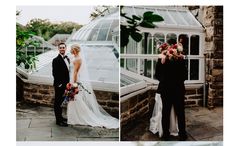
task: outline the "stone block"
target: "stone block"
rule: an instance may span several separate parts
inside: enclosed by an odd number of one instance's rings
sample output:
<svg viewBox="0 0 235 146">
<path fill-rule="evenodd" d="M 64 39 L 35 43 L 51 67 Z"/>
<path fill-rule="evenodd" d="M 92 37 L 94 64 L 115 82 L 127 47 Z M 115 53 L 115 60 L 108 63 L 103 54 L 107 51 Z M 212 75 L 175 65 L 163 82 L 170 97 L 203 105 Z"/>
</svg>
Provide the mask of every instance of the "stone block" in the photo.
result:
<svg viewBox="0 0 235 146">
<path fill-rule="evenodd" d="M 186 88 L 186 92 L 185 95 L 189 95 L 196 94 L 196 90 L 193 88 Z"/>
<path fill-rule="evenodd" d="M 129 100 L 127 100 L 121 103 L 121 113 L 123 113 L 129 110 Z"/>
<path fill-rule="evenodd" d="M 217 76 L 222 75 L 223 77 L 223 70 L 221 69 L 212 69 L 212 76 Z"/>
<path fill-rule="evenodd" d="M 148 98 L 148 94 L 146 93 L 142 93 L 144 94 L 141 94 L 137 96 L 138 98 L 138 102 L 140 102 L 147 98 Z"/>
<path fill-rule="evenodd" d="M 42 100 L 43 99 L 43 95 L 38 94 L 34 94 L 33 93 L 32 98 L 38 100 Z"/>
<path fill-rule="evenodd" d="M 108 103 L 107 101 L 107 106 L 112 107 L 119 107 L 119 102 L 117 101 L 109 101 Z"/>
<path fill-rule="evenodd" d="M 214 59 L 223 59 L 223 51 L 217 51 L 215 52 L 214 53 Z"/>
<path fill-rule="evenodd" d="M 212 77 L 212 82 L 223 82 L 223 74 L 220 75 Z"/>
<path fill-rule="evenodd" d="M 115 100 L 119 101 L 119 94 L 113 93 L 112 96 L 113 97 L 110 99 Z"/>
<path fill-rule="evenodd" d="M 139 110 L 137 115 L 139 116 L 137 117 L 142 117 L 149 111 L 149 107 L 147 106 L 144 107 Z"/>
<path fill-rule="evenodd" d="M 100 105 L 102 106 L 106 106 L 107 104 L 107 102 L 103 100 L 97 100 Z"/>
<path fill-rule="evenodd" d="M 37 88 L 24 88 L 24 91 L 28 92 L 35 93 L 37 92 Z"/>
<path fill-rule="evenodd" d="M 39 92 L 41 94 L 50 94 L 52 92 L 50 90 L 44 89 L 40 89 Z"/>
<path fill-rule="evenodd" d="M 135 107 L 137 105 L 138 99 L 135 97 L 137 96 L 130 98 L 129 103 L 129 108 Z"/>
<path fill-rule="evenodd" d="M 223 89 L 223 82 L 210 82 L 209 84 L 209 88 L 214 89 Z"/>
<path fill-rule="evenodd" d="M 223 69 L 223 59 L 214 59 L 212 60 L 213 64 L 213 68 L 216 69 Z"/>
<path fill-rule="evenodd" d="M 186 100 L 185 103 L 185 105 L 196 105 L 196 100 Z"/>
</svg>

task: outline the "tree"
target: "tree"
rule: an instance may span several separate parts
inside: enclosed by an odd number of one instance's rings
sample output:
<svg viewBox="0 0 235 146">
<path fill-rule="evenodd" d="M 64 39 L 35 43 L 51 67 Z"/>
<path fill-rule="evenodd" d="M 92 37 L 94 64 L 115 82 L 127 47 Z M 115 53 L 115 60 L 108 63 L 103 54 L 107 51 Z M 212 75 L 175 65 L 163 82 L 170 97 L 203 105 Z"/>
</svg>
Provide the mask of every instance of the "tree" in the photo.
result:
<svg viewBox="0 0 235 146">
<path fill-rule="evenodd" d="M 159 15 L 152 13 L 154 12 L 148 11 L 146 12 L 141 16 L 132 15 L 132 17 L 129 17 L 126 15 L 127 14 L 122 12 L 123 6 L 121 6 L 121 10 L 120 13 L 121 17 L 125 18 L 126 20 L 125 24 L 121 24 L 121 47 L 126 47 L 129 41 L 129 36 L 131 36 L 133 40 L 137 41 L 135 42 L 140 42 L 142 39 L 142 34 L 138 33 L 141 31 L 136 27 L 142 26 L 141 27 L 149 28 L 153 28 L 157 27 L 152 23 L 155 22 L 159 22 L 164 21 L 163 17 L 162 17 Z"/>
<path fill-rule="evenodd" d="M 90 14 L 90 17 L 92 20 L 99 16 L 102 16 L 105 11 L 108 11 L 109 14 L 110 9 L 112 9 L 116 7 L 114 6 L 96 6 L 98 7 L 94 7 L 94 11 Z"/>
<path fill-rule="evenodd" d="M 53 30 L 53 26 L 49 20 L 47 19 L 33 19 L 28 23 L 27 23 L 26 27 L 28 30 L 29 31 L 37 33 L 35 34 L 42 37 L 46 40 L 48 40 L 50 37 L 50 31 Z"/>
</svg>

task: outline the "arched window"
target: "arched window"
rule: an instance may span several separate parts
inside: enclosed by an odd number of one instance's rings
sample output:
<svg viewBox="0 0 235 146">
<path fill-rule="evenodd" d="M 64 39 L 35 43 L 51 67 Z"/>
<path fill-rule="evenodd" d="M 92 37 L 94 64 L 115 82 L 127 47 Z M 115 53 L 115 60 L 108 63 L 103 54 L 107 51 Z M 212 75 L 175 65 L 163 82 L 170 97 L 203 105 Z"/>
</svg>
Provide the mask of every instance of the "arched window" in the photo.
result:
<svg viewBox="0 0 235 146">
<path fill-rule="evenodd" d="M 167 34 L 166 38 L 166 42 L 170 45 L 178 43 L 177 42 L 177 35 L 173 33 L 168 33 L 170 34 Z"/>
<path fill-rule="evenodd" d="M 183 46 L 183 53 L 186 55 L 188 55 L 189 49 L 189 38 L 187 34 L 180 34 L 178 37 L 178 42 L 182 44 Z"/>
<path fill-rule="evenodd" d="M 153 54 L 158 54 L 159 52 L 158 53 L 158 48 L 161 44 L 165 42 L 165 35 L 162 33 L 156 33 L 155 35 L 154 33 L 154 37 L 153 50 Z"/>
<path fill-rule="evenodd" d="M 192 35 L 190 38 L 190 55 L 199 55 L 199 35 Z"/>
</svg>

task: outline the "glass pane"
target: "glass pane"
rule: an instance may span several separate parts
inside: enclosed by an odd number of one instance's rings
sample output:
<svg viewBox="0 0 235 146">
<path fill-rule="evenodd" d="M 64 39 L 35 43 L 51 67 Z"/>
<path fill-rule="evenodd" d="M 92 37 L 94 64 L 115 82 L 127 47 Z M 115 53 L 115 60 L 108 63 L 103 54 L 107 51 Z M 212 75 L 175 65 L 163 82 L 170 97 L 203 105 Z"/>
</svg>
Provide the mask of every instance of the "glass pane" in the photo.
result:
<svg viewBox="0 0 235 146">
<path fill-rule="evenodd" d="M 178 42 L 182 44 L 183 46 L 183 54 L 188 55 L 189 53 L 189 39 L 188 35 L 184 34 L 180 34 L 178 38 Z"/>
<path fill-rule="evenodd" d="M 104 21 L 103 22 L 101 28 L 98 35 L 97 41 L 105 41 L 107 36 L 108 31 L 110 27 L 112 21 L 108 20 Z"/>
<path fill-rule="evenodd" d="M 166 36 L 167 42 L 169 45 L 176 44 L 177 40 L 177 38 L 176 34 L 173 33 L 167 34 L 167 38 Z"/>
<path fill-rule="evenodd" d="M 126 64 L 127 70 L 137 73 L 137 59 L 126 59 Z"/>
<path fill-rule="evenodd" d="M 148 40 L 148 45 L 147 54 L 152 54 L 152 40 L 153 42 L 152 36 L 149 35 Z"/>
<path fill-rule="evenodd" d="M 187 58 L 185 61 L 185 65 L 188 72 L 189 70 L 189 60 Z M 189 79 L 189 75 L 187 79 L 188 81 Z"/>
<path fill-rule="evenodd" d="M 183 11 L 179 11 L 179 15 L 180 13 L 181 15 L 189 25 L 198 26 L 197 21 L 196 23 L 195 19 L 192 15 L 191 16 L 189 12 Z"/>
<path fill-rule="evenodd" d="M 121 87 L 133 84 L 139 82 L 139 80 L 132 78 L 123 74 L 121 74 Z"/>
<path fill-rule="evenodd" d="M 190 80 L 199 80 L 199 60 L 197 59 L 191 59 L 190 62 Z"/>
<path fill-rule="evenodd" d="M 114 29 L 118 28 L 119 22 L 119 20 L 114 20 L 111 25 L 111 27 L 109 31 L 108 38 L 107 40 L 110 41 L 112 40 L 112 33 Z M 117 31 L 118 31 L 118 30 L 117 29 Z"/>
<path fill-rule="evenodd" d="M 160 33 L 156 33 L 154 36 L 154 41 L 153 46 L 154 44 L 153 52 L 154 50 L 153 54 L 158 54 L 158 48 L 161 44 L 165 42 L 165 38 L 164 34 Z"/>
<path fill-rule="evenodd" d="M 129 36 L 129 41 L 127 45 L 127 49 L 126 50 L 127 54 L 137 54 L 137 42 L 135 41 L 130 37 Z"/>
<path fill-rule="evenodd" d="M 156 67 L 157 61 L 155 59 L 153 62 L 153 78 L 156 79 L 155 76 L 155 71 L 157 68 Z"/>
<path fill-rule="evenodd" d="M 122 10 L 123 13 L 126 13 L 126 16 L 131 17 L 134 13 L 132 7 L 126 7 L 124 6 Z"/>
<path fill-rule="evenodd" d="M 143 75 L 147 77 L 151 78 L 151 67 L 152 61 L 148 59 L 141 59 L 140 62 L 140 75 Z"/>
<path fill-rule="evenodd" d="M 122 57 L 120 61 L 120 66 L 124 68 L 124 59 Z"/>
<path fill-rule="evenodd" d="M 157 9 L 158 12 L 160 16 L 162 16 L 164 18 L 164 22 L 167 24 L 173 24 L 175 23 L 171 20 L 170 16 L 169 16 L 167 11 L 162 9 Z"/>
<path fill-rule="evenodd" d="M 178 25 L 186 25 L 186 24 L 182 18 L 180 18 L 182 17 L 178 15 L 177 11 L 173 10 L 170 10 L 168 11 L 172 17 Z"/>
<path fill-rule="evenodd" d="M 95 41 L 97 38 L 97 34 L 98 36 L 99 29 L 92 29 L 92 33 L 91 31 L 89 38 L 88 36 L 88 41 Z"/>
<path fill-rule="evenodd" d="M 98 36 L 97 41 L 106 41 L 107 34 L 109 29 L 100 29 Z"/>
<path fill-rule="evenodd" d="M 137 7 L 139 8 L 135 7 L 134 7 L 135 14 L 138 16 L 143 16 L 143 15 L 145 11 L 145 10 L 146 9 L 142 8 Z"/>
<path fill-rule="evenodd" d="M 199 35 L 192 35 L 190 39 L 190 44 L 191 42 L 190 47 L 190 55 L 199 55 Z"/>
<path fill-rule="evenodd" d="M 143 33 L 142 45 L 141 50 L 141 54 L 149 54 L 148 47 L 149 49 L 148 45 L 149 47 L 149 42 L 150 34 L 148 33 Z"/>
</svg>

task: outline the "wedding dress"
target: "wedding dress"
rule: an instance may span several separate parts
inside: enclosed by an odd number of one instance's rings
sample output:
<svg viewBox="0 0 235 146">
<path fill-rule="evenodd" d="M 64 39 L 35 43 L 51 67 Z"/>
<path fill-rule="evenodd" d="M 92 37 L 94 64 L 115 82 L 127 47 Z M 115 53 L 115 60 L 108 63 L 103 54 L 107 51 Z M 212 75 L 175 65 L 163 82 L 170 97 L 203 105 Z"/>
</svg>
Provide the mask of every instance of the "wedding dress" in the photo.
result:
<svg viewBox="0 0 235 146">
<path fill-rule="evenodd" d="M 160 95 L 161 94 L 156 93 L 155 98 L 155 103 L 151 119 L 150 120 L 150 125 L 149 130 L 154 134 L 156 134 L 158 132 L 160 138 L 163 134 L 162 123 L 162 101 Z M 179 131 L 178 128 L 178 123 L 177 118 L 174 111 L 174 107 L 172 106 L 171 110 L 170 119 L 170 126 L 169 131 L 171 135 L 177 136 Z"/>
<path fill-rule="evenodd" d="M 93 127 L 97 126 L 100 127 L 104 127 L 110 129 L 119 127 L 119 120 L 113 117 L 106 112 L 98 103 L 89 80 L 89 74 L 87 70 L 85 57 L 81 50 L 81 53 L 80 51 L 81 57 L 75 58 L 73 59 L 81 59 L 82 64 L 79 70 L 78 75 L 77 81 L 81 83 L 90 93 L 90 94 L 86 91 L 79 87 L 79 93 L 75 95 L 75 100 L 73 101 L 69 101 L 68 103 L 67 112 L 68 124 L 75 125 L 89 125 Z M 70 82 L 73 83 L 73 71 L 74 67 L 72 61 L 70 64 Z"/>
</svg>

